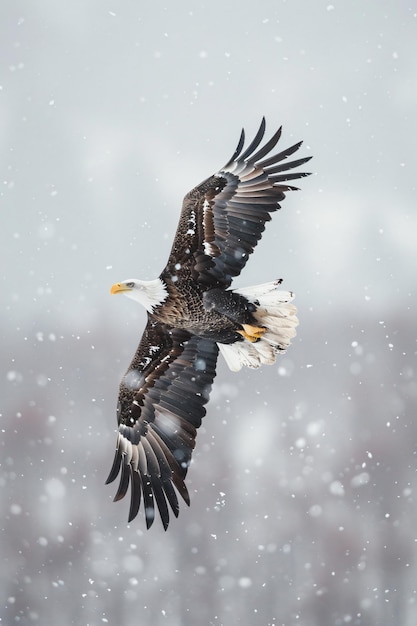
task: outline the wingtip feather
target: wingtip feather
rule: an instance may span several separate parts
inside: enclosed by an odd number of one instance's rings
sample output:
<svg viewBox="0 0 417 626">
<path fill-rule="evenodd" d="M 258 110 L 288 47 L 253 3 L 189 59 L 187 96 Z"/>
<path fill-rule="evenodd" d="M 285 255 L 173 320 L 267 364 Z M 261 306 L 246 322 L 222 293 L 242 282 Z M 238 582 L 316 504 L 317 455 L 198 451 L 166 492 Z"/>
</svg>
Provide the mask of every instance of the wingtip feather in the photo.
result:
<svg viewBox="0 0 417 626">
<path fill-rule="evenodd" d="M 118 475 L 120 470 L 121 460 L 121 455 L 118 447 L 116 449 L 112 466 L 108 476 L 105 482 L 106 485 L 111 483 L 115 480 Z"/>
</svg>

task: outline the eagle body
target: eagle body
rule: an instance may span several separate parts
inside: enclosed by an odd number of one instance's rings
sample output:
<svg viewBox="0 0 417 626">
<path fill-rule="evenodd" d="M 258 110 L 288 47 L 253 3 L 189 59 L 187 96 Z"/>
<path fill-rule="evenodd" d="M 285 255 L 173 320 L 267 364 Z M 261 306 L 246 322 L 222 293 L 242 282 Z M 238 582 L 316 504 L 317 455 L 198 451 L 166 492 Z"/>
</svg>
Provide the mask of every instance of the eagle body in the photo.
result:
<svg viewBox="0 0 417 626">
<path fill-rule="evenodd" d="M 229 290 L 214 289 L 206 290 L 196 289 L 189 283 L 182 286 L 181 283 L 171 285 L 167 283 L 168 299 L 157 307 L 151 317 L 161 323 L 186 330 L 193 334 L 224 343 L 231 343 L 242 339 L 238 333 L 242 328 L 242 323 L 256 323 L 250 312 L 251 305 L 244 297 Z"/>
<path fill-rule="evenodd" d="M 251 367 L 274 363 L 277 354 L 285 351 L 294 335 L 298 321 L 292 292 L 282 291 L 278 280 L 242 289 L 231 289 L 233 279 L 239 275 L 259 240 L 272 213 L 278 209 L 287 191 L 296 189 L 287 182 L 308 174 L 290 171 L 308 161 L 310 156 L 288 162 L 287 158 L 299 149 L 301 142 L 276 154 L 270 154 L 281 137 L 281 128 L 260 148 L 265 130 L 264 119 L 258 132 L 244 152 L 244 131 L 232 157 L 224 167 L 192 190 L 185 196 L 177 230 L 167 264 L 157 279 L 150 281 L 131 279 L 113 285 L 111 292 L 124 294 L 142 304 L 148 311 L 147 325 L 132 361 L 120 384 L 117 416 L 119 428 L 114 461 L 107 482 L 120 478 L 115 500 L 123 498 L 131 486 L 129 522 L 137 515 L 142 501 L 147 527 L 151 526 L 158 509 L 164 528 L 168 527 L 171 510 L 177 517 L 179 512 L 178 493 L 189 505 L 189 494 L 184 481 L 189 467 L 198 429 L 205 414 L 211 388 L 215 376 L 218 353 L 222 353 L 230 369 L 237 372 L 244 364 Z"/>
</svg>

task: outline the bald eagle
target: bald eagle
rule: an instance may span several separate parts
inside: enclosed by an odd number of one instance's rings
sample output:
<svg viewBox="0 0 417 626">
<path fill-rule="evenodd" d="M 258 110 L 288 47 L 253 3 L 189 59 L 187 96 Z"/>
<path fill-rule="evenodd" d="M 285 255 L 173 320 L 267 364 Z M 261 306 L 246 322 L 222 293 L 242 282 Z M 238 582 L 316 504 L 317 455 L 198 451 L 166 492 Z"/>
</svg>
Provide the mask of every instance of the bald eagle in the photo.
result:
<svg viewBox="0 0 417 626">
<path fill-rule="evenodd" d="M 243 129 L 236 150 L 225 166 L 189 192 L 184 199 L 177 230 L 167 265 L 156 280 L 129 279 L 111 286 L 111 294 L 121 293 L 143 305 L 148 313 L 147 324 L 133 359 L 120 384 L 117 412 L 118 432 L 114 462 L 106 482 L 111 483 L 120 473 L 120 481 L 114 501 L 122 499 L 131 485 L 129 522 L 137 516 L 142 500 L 147 528 L 152 525 L 158 508 L 164 529 L 168 527 L 171 509 L 176 518 L 179 512 L 178 494 L 189 504 L 189 494 L 184 481 L 189 467 L 198 429 L 205 415 L 220 350 L 230 369 L 236 371 L 244 365 L 254 368 L 275 362 L 276 355 L 285 351 L 294 335 L 298 321 L 292 292 L 279 290 L 281 279 L 244 289 L 230 289 L 232 280 L 239 275 L 262 235 L 266 223 L 285 197 L 285 192 L 298 189 L 287 183 L 309 174 L 292 170 L 306 163 L 311 157 L 287 161 L 289 157 L 298 150 L 302 142 L 270 155 L 281 137 L 281 128 L 260 148 L 265 132 L 265 118 L 250 145 L 244 151 L 245 135 Z"/>
</svg>

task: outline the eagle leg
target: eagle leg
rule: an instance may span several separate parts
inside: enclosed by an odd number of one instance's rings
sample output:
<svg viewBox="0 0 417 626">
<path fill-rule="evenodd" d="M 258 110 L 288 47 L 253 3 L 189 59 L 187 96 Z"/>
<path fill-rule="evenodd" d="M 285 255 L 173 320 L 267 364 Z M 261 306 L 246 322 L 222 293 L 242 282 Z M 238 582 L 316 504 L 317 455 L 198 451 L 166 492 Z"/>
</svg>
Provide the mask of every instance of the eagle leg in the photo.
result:
<svg viewBox="0 0 417 626">
<path fill-rule="evenodd" d="M 252 343 L 259 341 L 265 332 L 267 328 L 252 325 L 248 324 L 242 324 L 243 330 L 237 330 L 237 332 L 243 336 L 247 340 Z"/>
</svg>

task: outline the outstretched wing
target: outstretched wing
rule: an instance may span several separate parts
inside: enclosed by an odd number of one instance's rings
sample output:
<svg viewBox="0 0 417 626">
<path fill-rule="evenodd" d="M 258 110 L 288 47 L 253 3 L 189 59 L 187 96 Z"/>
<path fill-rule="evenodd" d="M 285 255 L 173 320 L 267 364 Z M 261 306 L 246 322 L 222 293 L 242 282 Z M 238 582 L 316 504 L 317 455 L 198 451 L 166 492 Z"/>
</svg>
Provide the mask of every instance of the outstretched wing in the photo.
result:
<svg viewBox="0 0 417 626">
<path fill-rule="evenodd" d="M 309 175 L 307 173 L 290 171 L 307 162 L 311 157 L 288 161 L 288 157 L 298 150 L 302 142 L 271 156 L 267 157 L 279 141 L 281 134 L 281 127 L 264 146 L 258 149 L 266 131 L 264 117 L 257 134 L 246 150 L 242 153 L 245 137 L 243 130 L 236 150 L 229 162 L 217 173 L 203 182 L 185 196 L 181 216 L 168 263 L 162 275 L 166 281 L 175 276 L 177 281 L 181 272 L 188 273 L 204 287 L 228 287 L 234 277 L 240 273 L 261 237 L 271 213 L 280 208 L 280 203 L 285 197 L 285 191 L 298 189 L 287 182 Z"/>
<path fill-rule="evenodd" d="M 169 504 L 174 514 L 178 517 L 179 505 L 174 485 L 188 505 L 189 497 L 184 481 L 189 466 L 198 428 L 206 412 L 205 405 L 208 400 L 215 373 L 218 348 L 215 342 L 192 335 L 182 329 L 171 329 L 149 319 L 144 334 L 131 364 L 120 386 L 118 413 L 119 430 L 114 462 L 106 483 L 112 482 L 120 474 L 120 482 L 114 501 L 123 498 L 131 484 L 130 521 L 138 514 L 142 498 L 148 528 L 153 524 L 157 506 L 165 529 L 169 523 Z"/>
</svg>

